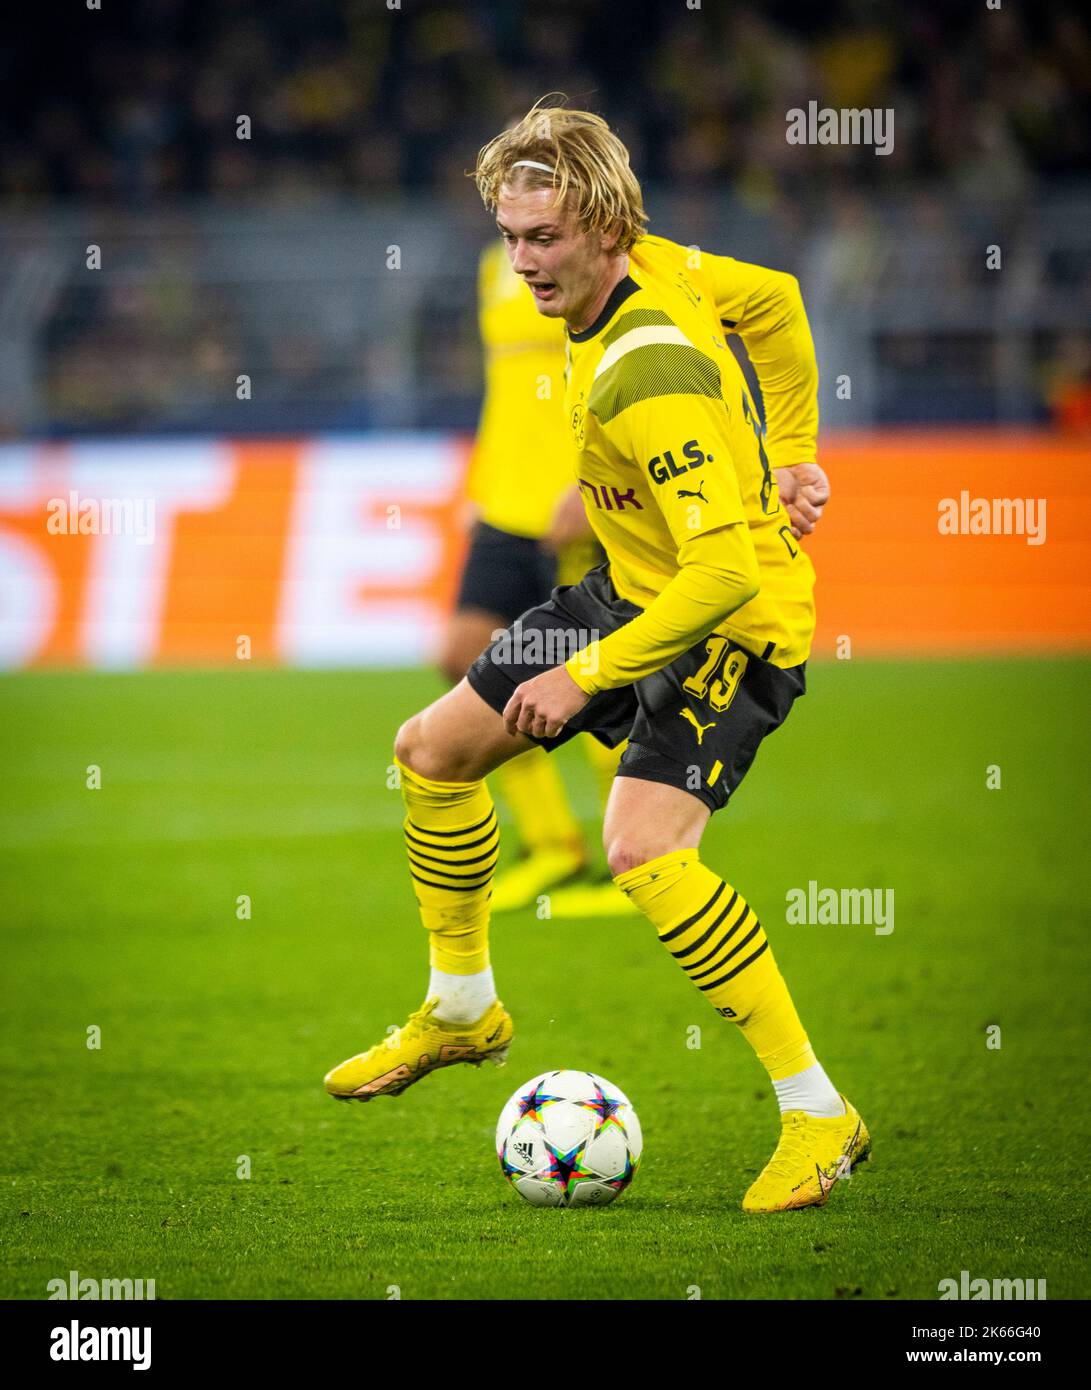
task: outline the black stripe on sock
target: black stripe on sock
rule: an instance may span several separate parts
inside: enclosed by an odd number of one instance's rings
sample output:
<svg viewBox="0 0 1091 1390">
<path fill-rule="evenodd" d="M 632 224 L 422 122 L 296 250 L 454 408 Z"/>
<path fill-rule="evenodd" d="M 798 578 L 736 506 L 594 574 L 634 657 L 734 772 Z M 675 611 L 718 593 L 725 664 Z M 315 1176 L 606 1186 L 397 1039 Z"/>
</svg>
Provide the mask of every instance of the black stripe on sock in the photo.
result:
<svg viewBox="0 0 1091 1390">
<path fill-rule="evenodd" d="M 439 883 L 421 877 L 417 874 L 413 873 L 411 868 L 411 876 L 415 881 L 425 885 L 451 892 L 459 892 L 464 893 L 485 887 L 491 882 L 492 870 L 477 884 L 462 887 Z"/>
<path fill-rule="evenodd" d="M 450 880 L 456 884 L 462 882 L 469 884 L 471 880 L 480 880 L 486 883 L 491 876 L 495 868 L 495 861 L 486 869 L 473 870 L 469 875 L 452 873 L 445 870 L 437 870 L 428 865 L 414 865 L 411 859 L 411 867 L 417 867 L 428 873 L 440 872 L 441 876 Z M 473 886 L 482 886 L 478 882 Z"/>
<path fill-rule="evenodd" d="M 734 893 L 731 900 L 716 919 L 704 933 L 688 946 L 678 951 L 669 952 L 681 963 L 688 956 L 705 944 L 727 916 L 738 899 L 738 894 Z M 741 921 L 749 910 L 747 904 L 743 901 L 744 910 L 739 919 Z"/>
<path fill-rule="evenodd" d="M 452 868 L 457 868 L 483 862 L 491 859 L 495 865 L 498 855 L 495 847 L 476 857 L 454 861 L 436 856 L 426 855 L 413 848 L 407 847 L 407 851 L 412 862 L 423 860 L 442 865 L 450 864 Z M 427 867 L 425 864 L 420 867 Z"/>
<path fill-rule="evenodd" d="M 722 935 L 710 951 L 699 960 L 688 964 L 682 963 L 682 968 L 692 975 L 693 971 L 706 964 L 716 956 L 722 948 L 726 944 L 747 918 L 751 910 L 748 904 L 744 904 L 744 909 L 735 924 Z"/>
<path fill-rule="evenodd" d="M 660 936 L 660 940 L 665 943 L 680 935 L 693 925 L 709 910 L 714 906 L 726 887 L 725 883 L 721 881 L 708 901 L 697 913 L 666 933 Z"/>
<path fill-rule="evenodd" d="M 731 980 L 765 952 L 768 948 L 769 944 L 766 939 L 757 951 L 721 978 L 706 985 L 697 986 L 701 991 L 706 992 L 715 988 Z"/>
<path fill-rule="evenodd" d="M 690 974 L 691 980 L 695 982 L 721 968 L 749 944 L 761 929 L 761 924 L 758 920 L 755 927 L 714 965 L 696 975 Z"/>
<path fill-rule="evenodd" d="M 498 834 L 498 827 L 494 827 L 491 831 L 473 841 L 457 846 L 434 845 L 427 841 L 419 840 L 407 831 L 404 832 L 407 843 L 427 849 L 444 849 L 451 853 L 459 853 L 469 849 L 475 848 L 486 843 Z"/>
<path fill-rule="evenodd" d="M 485 826 L 490 820 L 495 818 L 495 808 L 492 808 L 486 817 L 476 824 L 449 831 L 443 831 L 428 829 L 417 825 L 408 816 L 405 823 L 420 834 L 426 834 L 444 838 L 471 833 Z"/>
</svg>

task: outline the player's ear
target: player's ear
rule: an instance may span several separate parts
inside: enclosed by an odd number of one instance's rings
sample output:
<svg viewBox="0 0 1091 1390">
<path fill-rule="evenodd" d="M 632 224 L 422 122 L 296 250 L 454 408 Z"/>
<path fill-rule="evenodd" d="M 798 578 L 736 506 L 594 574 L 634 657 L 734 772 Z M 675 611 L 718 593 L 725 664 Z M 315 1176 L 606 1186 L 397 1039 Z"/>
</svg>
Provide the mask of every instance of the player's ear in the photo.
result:
<svg viewBox="0 0 1091 1390">
<path fill-rule="evenodd" d="M 603 251 L 609 254 L 615 254 L 621 234 L 621 223 L 612 223 L 600 237 L 600 244 Z"/>
</svg>

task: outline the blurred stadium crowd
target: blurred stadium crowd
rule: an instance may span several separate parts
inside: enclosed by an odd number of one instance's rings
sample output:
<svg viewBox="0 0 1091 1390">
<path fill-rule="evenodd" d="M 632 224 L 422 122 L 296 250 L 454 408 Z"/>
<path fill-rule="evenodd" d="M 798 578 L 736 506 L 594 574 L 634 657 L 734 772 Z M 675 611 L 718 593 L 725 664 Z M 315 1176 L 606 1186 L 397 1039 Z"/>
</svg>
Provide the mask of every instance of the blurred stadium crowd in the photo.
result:
<svg viewBox="0 0 1091 1390">
<path fill-rule="evenodd" d="M 745 195 L 767 196 L 775 179 L 814 174 L 785 142 L 785 112 L 810 96 L 831 107 L 895 107 L 898 133 L 893 154 L 883 160 L 858 147 L 823 147 L 818 168 L 849 165 L 868 182 L 941 174 L 969 191 L 1019 193 L 1032 174 L 1086 170 L 1091 152 L 1091 31 L 1085 6 L 1071 1 L 999 8 L 926 0 L 897 4 L 850 0 L 827 5 L 708 3 L 698 12 L 663 0 L 630 0 L 622 7 L 593 0 L 555 0 L 531 7 L 495 0 L 386 9 L 385 0 L 264 0 L 143 0 L 89 16 L 104 34 L 91 50 L 68 43 L 60 27 L 49 39 L 49 67 L 10 74 L 18 90 L 7 97 L 26 127 L 9 146 L 0 177 L 0 193 L 7 201 L 76 196 L 142 205 L 173 195 L 304 197 L 309 190 L 464 192 L 463 164 L 501 117 L 521 111 L 550 88 L 607 112 L 628 143 L 642 177 L 700 186 L 733 180 Z M 256 137 L 236 139 L 237 114 L 250 114 Z M 49 71 L 51 94 L 43 101 L 41 70 Z"/>
<path fill-rule="evenodd" d="M 867 422 L 938 412 L 940 418 L 1083 418 L 1091 352 L 1084 324 L 1091 301 L 1086 229 L 1073 240 L 1073 208 L 1086 210 L 1091 120 L 1091 27 L 1083 4 L 1053 0 L 1031 6 L 846 0 L 826 5 L 705 3 L 699 11 L 663 0 L 437 3 L 393 9 L 375 0 L 143 0 L 88 13 L 39 36 L 39 61 L 7 61 L 3 97 L 8 135 L 0 176 L 0 325 L 15 339 L 0 358 L 0 383 L 18 398 L 0 416 L 7 433 L 108 428 L 263 428 L 472 424 L 479 381 L 474 331 L 473 260 L 489 229 L 466 171 L 497 126 L 551 89 L 604 113 L 629 145 L 659 231 L 808 275 L 819 315 L 868 312 L 869 361 L 896 384 L 875 386 Z M 826 107 L 893 107 L 895 147 L 887 158 L 862 145 L 795 147 L 785 141 L 786 111 L 814 99 Z M 432 258 L 426 274 L 402 278 L 400 302 L 365 277 L 352 288 L 352 246 L 366 240 L 370 218 L 397 207 L 420 215 L 420 226 L 373 229 Z M 1021 280 L 999 313 L 984 304 L 981 249 L 1002 228 Z M 265 376 L 264 402 L 242 423 L 223 387 L 243 370 Z M 943 313 L 946 347 L 913 321 L 922 281 Z M 1027 301 L 1055 306 L 1015 349 L 1003 334 L 1008 321 L 1026 323 Z M 97 282 L 84 275 L 81 248 L 95 239 L 112 245 Z M 299 254 L 268 270 L 276 241 L 308 243 L 322 275 Z M 955 371 L 954 399 L 937 403 L 935 375 L 948 353 Z M 929 380 L 917 387 L 901 382 L 916 360 Z M 467 229 L 462 240 L 432 234 L 442 226 Z M 48 225 L 50 252 L 29 251 Z M 241 115 L 250 118 L 249 139 L 237 138 Z"/>
</svg>

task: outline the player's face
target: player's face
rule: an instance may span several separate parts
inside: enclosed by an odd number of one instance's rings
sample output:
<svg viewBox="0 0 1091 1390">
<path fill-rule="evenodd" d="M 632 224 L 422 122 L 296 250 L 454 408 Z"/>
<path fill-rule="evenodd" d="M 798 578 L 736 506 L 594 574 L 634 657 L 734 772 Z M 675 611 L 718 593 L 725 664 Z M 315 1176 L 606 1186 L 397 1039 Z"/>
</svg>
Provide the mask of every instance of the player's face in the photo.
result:
<svg viewBox="0 0 1091 1390">
<path fill-rule="evenodd" d="M 611 239 L 581 230 L 573 210 L 553 206 L 554 192 L 547 188 L 535 188 L 517 192 L 502 185 L 497 204 L 497 223 L 505 242 L 513 269 L 528 284 L 539 312 L 548 317 L 564 317 L 577 331 L 588 325 L 581 320 L 590 306 L 602 297 L 602 291 L 617 263 L 610 253 Z"/>
</svg>

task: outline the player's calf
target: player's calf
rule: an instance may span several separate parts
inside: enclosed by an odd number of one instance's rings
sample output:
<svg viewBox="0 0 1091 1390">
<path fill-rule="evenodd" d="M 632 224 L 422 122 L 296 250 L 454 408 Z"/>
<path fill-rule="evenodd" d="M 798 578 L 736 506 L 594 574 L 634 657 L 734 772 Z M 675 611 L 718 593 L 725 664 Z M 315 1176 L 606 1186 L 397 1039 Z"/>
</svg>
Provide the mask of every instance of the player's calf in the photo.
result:
<svg viewBox="0 0 1091 1390">
<path fill-rule="evenodd" d="M 409 870 L 423 925 L 429 931 L 431 971 L 427 1002 L 392 1038 L 336 1067 L 326 1078 L 327 1091 L 342 1098 L 370 1099 L 379 1094 L 394 1095 L 437 1068 L 464 1061 L 502 1060 L 512 1035 L 511 1019 L 497 999 L 488 952 L 489 896 L 499 852 L 499 828 L 492 800 L 483 773 L 520 750 L 523 741 L 509 738 L 496 714 L 464 683 L 406 722 L 398 732 L 395 756 L 406 813 L 403 823 Z"/>
</svg>

